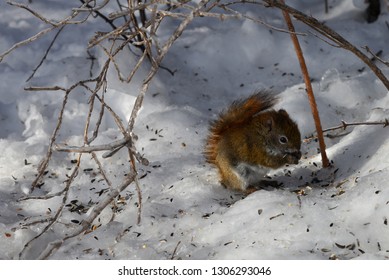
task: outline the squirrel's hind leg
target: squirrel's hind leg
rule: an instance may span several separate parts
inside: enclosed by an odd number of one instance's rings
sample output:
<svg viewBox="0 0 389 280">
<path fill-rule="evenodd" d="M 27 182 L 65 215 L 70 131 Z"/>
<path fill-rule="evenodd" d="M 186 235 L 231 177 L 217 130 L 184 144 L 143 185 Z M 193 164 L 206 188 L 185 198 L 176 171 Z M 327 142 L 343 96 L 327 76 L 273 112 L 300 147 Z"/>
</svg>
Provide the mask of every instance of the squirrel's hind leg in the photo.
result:
<svg viewBox="0 0 389 280">
<path fill-rule="evenodd" d="M 249 194 L 258 190 L 265 189 L 269 187 L 276 188 L 280 186 L 279 182 L 272 180 L 268 180 L 264 179 L 265 169 L 259 167 L 253 166 L 243 163 L 241 163 L 235 166 L 223 158 L 223 160 L 217 160 L 216 164 L 219 170 L 221 177 L 221 184 L 225 186 L 226 188 L 242 192 L 246 194 Z"/>
<path fill-rule="evenodd" d="M 221 184 L 225 186 L 226 188 L 243 192 L 245 192 L 248 184 L 244 177 L 243 178 L 235 168 L 233 168 L 231 164 L 223 160 L 224 161 L 219 161 L 217 162 L 217 166 L 219 170 L 221 178 Z"/>
<path fill-rule="evenodd" d="M 258 182 L 253 184 L 248 185 L 248 186 L 245 191 L 245 192 L 247 195 L 260 190 L 263 190 L 271 188 L 278 188 L 283 185 L 277 181 L 273 180 L 262 180 Z"/>
</svg>

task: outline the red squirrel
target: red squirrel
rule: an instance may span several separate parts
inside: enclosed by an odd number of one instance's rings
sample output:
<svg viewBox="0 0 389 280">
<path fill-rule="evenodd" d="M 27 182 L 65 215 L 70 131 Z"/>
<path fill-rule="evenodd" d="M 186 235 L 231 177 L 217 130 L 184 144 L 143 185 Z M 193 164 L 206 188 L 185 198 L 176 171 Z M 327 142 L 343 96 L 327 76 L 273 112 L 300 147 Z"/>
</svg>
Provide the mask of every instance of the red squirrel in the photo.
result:
<svg viewBox="0 0 389 280">
<path fill-rule="evenodd" d="M 301 136 L 297 124 L 291 119 L 286 111 L 282 109 L 277 111 L 272 108 L 278 100 L 270 92 L 262 90 L 253 94 L 247 98 L 235 101 L 225 110 L 220 113 L 217 119 L 211 122 L 204 153 L 207 162 L 216 165 L 219 171 L 222 185 L 230 189 L 250 193 L 260 188 L 267 183 L 264 177 L 270 169 L 276 169 L 286 164 L 297 164 L 301 156 Z"/>
</svg>

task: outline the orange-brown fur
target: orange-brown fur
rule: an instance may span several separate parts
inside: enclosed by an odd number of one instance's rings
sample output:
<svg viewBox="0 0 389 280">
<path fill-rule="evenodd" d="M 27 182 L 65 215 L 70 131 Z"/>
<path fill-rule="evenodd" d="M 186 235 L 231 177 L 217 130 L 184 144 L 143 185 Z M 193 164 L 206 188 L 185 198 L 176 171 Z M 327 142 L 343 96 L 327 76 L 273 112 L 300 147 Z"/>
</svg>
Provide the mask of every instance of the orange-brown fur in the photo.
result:
<svg viewBox="0 0 389 280">
<path fill-rule="evenodd" d="M 207 162 L 216 165 L 219 170 L 221 181 L 228 188 L 245 191 L 251 186 L 252 177 L 258 173 L 259 175 L 262 169 L 271 168 L 278 168 L 287 163 L 296 163 L 301 155 L 300 151 L 300 134 L 296 124 L 290 119 L 288 114 L 283 110 L 276 111 L 272 109 L 277 100 L 268 92 L 264 91 L 260 91 L 245 99 L 233 102 L 228 109 L 220 113 L 219 117 L 211 123 L 204 153 Z M 284 144 L 277 143 L 282 135 L 288 139 L 288 143 Z"/>
</svg>

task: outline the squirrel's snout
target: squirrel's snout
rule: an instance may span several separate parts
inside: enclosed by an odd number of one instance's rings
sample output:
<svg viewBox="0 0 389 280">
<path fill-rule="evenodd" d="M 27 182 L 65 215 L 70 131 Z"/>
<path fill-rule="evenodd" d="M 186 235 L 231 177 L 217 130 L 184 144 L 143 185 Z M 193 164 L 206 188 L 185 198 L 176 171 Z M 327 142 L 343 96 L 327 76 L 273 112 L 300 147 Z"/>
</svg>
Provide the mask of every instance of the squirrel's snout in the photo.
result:
<svg viewBox="0 0 389 280">
<path fill-rule="evenodd" d="M 295 164 L 297 164 L 301 158 L 302 154 L 301 151 L 297 151 L 299 152 L 295 152 L 293 155 L 295 159 Z"/>
<path fill-rule="evenodd" d="M 285 154 L 285 156 L 287 160 L 288 163 L 293 164 L 298 164 L 299 161 L 301 157 L 302 156 L 301 151 L 292 151 L 294 152 L 289 152 Z"/>
</svg>

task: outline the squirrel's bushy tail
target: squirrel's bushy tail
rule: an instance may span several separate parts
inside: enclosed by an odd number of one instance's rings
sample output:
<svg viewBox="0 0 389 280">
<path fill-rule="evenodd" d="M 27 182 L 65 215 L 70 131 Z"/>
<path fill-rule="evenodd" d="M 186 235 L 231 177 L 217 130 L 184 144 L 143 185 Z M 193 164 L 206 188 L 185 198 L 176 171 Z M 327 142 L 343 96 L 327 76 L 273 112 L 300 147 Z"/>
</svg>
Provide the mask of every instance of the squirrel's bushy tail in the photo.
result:
<svg viewBox="0 0 389 280">
<path fill-rule="evenodd" d="M 276 103 L 277 99 L 268 91 L 261 90 L 253 94 L 247 98 L 235 101 L 225 110 L 220 113 L 218 118 L 210 123 L 210 128 L 209 135 L 207 139 L 204 153 L 207 162 L 211 163 L 215 163 L 217 152 L 216 150 L 222 134 L 227 130 L 233 127 L 239 126 L 247 122 L 257 114 L 270 108 Z"/>
</svg>

